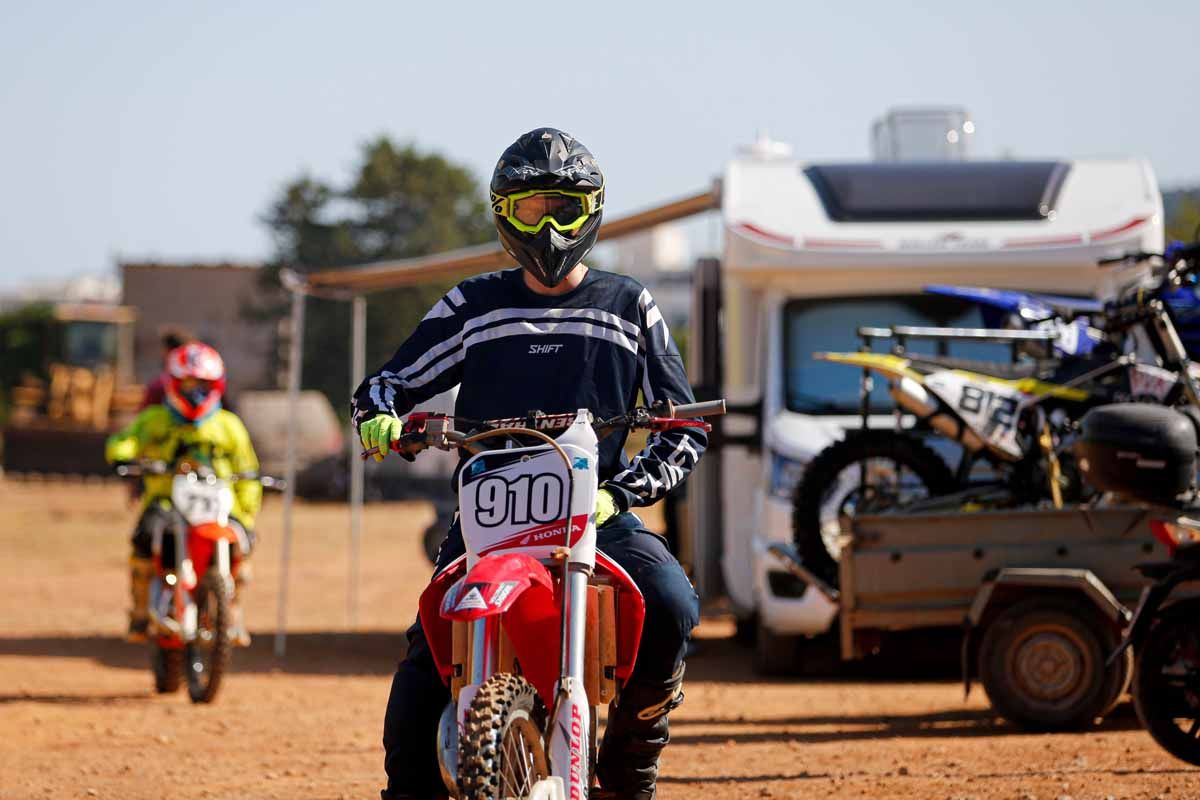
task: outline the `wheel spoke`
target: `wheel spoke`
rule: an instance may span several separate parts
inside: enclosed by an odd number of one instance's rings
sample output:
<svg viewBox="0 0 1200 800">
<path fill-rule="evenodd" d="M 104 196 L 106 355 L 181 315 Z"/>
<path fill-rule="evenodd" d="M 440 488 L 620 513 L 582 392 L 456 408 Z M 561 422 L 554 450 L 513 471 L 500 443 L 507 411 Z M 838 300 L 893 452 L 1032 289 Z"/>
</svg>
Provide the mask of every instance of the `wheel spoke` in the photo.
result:
<svg viewBox="0 0 1200 800">
<path fill-rule="evenodd" d="M 1192 723 L 1187 732 L 1188 736 L 1192 738 L 1196 738 L 1198 733 L 1200 733 L 1200 718 L 1195 718 L 1197 719 L 1192 720 Z"/>
</svg>

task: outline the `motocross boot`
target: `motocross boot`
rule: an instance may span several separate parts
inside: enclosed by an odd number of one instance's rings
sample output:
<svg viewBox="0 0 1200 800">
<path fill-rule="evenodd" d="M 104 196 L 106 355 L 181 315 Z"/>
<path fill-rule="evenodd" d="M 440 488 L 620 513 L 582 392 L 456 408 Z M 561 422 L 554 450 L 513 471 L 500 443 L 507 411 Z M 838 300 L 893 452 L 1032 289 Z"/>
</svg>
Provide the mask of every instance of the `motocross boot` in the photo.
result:
<svg viewBox="0 0 1200 800">
<path fill-rule="evenodd" d="M 130 557 L 130 579 L 132 607 L 129 613 L 129 624 L 127 640 L 131 642 L 142 642 L 146 640 L 149 626 L 149 596 L 150 582 L 155 573 L 154 563 L 152 559 L 139 557 L 135 555 Z"/>
<path fill-rule="evenodd" d="M 601 787 L 593 796 L 602 800 L 609 798 L 624 800 L 654 800 L 655 796 L 659 757 L 669 740 L 668 713 L 683 702 L 682 688 L 684 665 L 680 665 L 674 675 L 665 682 L 654 683 L 640 682 L 628 684 L 622 688 L 616 701 L 610 706 L 608 720 L 600 748 L 596 771 Z"/>
<path fill-rule="evenodd" d="M 244 608 L 241 601 L 245 586 L 250 583 L 252 576 L 252 571 L 249 563 L 244 561 L 239 565 L 237 573 L 234 578 L 234 591 L 231 605 L 232 621 L 230 632 L 233 644 L 238 647 L 249 647 L 251 643 L 251 638 L 245 623 Z"/>
</svg>

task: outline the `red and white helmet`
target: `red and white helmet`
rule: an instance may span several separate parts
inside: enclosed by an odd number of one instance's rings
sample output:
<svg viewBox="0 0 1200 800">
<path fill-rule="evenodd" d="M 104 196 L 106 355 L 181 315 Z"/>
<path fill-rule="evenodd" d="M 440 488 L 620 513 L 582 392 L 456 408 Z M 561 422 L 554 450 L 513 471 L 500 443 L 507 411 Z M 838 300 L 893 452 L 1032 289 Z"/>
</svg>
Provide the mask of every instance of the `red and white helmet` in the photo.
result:
<svg viewBox="0 0 1200 800">
<path fill-rule="evenodd" d="M 202 421 L 218 409 L 226 384 L 224 363 L 217 351 L 210 346 L 197 342 L 190 342 L 169 352 L 166 357 L 166 370 L 164 385 L 165 403 L 183 419 L 193 422 Z"/>
</svg>

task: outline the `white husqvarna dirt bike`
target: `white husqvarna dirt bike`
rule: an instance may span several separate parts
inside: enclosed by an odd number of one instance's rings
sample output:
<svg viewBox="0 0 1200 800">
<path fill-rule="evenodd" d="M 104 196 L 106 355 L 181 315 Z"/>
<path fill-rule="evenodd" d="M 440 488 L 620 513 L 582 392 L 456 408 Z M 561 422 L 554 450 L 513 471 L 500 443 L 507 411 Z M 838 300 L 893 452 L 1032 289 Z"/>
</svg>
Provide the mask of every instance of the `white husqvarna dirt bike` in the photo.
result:
<svg viewBox="0 0 1200 800">
<path fill-rule="evenodd" d="M 643 598 L 627 572 L 597 549 L 594 515 L 598 482 L 598 440 L 616 429 L 710 428 L 697 417 L 724 413 L 724 400 L 678 406 L 664 403 L 599 422 L 584 408 L 576 413 L 474 423 L 456 420 L 479 430 L 466 434 L 451 429 L 448 416 L 412 414 L 392 450 L 413 454 L 427 448 L 462 449 L 474 454 L 459 470 L 459 514 L 466 553 L 438 574 L 420 598 L 420 619 L 441 676 L 450 685 L 452 698 L 439 725 L 437 746 L 443 778 L 449 793 L 464 800 L 511 798 L 585 800 L 591 786 L 596 754 L 598 707 L 615 699 L 620 684 L 634 669 L 644 612 Z"/>
</svg>

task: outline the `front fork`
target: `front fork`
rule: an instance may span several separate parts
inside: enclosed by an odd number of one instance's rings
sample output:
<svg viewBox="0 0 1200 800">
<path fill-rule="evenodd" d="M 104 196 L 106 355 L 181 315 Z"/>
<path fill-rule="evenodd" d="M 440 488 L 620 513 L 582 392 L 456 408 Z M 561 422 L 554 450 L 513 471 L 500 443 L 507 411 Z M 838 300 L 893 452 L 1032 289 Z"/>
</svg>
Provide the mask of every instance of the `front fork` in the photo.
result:
<svg viewBox="0 0 1200 800">
<path fill-rule="evenodd" d="M 561 778 L 566 797 L 572 800 L 586 800 L 590 781 L 590 741 L 594 722 L 584 681 L 585 669 L 587 604 L 589 574 L 582 565 L 571 565 L 567 570 L 566 620 L 563 655 L 563 673 L 556 685 L 554 706 L 548 718 L 544 739 L 551 775 Z M 491 616 L 470 622 L 470 680 L 460 690 L 456 704 L 448 704 L 441 717 L 437 738 L 440 768 L 447 786 L 456 785 L 460 736 L 467 714 L 480 687 L 496 670 L 499 655 L 500 617 Z"/>
<path fill-rule="evenodd" d="M 194 639 L 197 627 L 197 611 L 191 592 L 195 587 L 197 578 L 187 547 L 186 525 L 173 525 L 166 535 L 171 537 L 173 549 L 171 564 L 163 560 L 163 532 L 159 528 L 152 541 L 152 553 L 158 567 L 158 574 L 150 585 L 149 612 L 152 630 L 158 636 L 176 640 L 181 644 Z"/>
<path fill-rule="evenodd" d="M 590 738 L 592 730 L 592 713 L 584 682 L 585 668 L 588 573 L 581 565 L 571 565 L 568 571 L 567 611 L 568 621 L 565 639 L 564 670 L 556 688 L 555 707 L 549 721 L 547 745 L 551 774 L 562 779 L 568 799 L 586 798 L 590 784 Z"/>
</svg>

